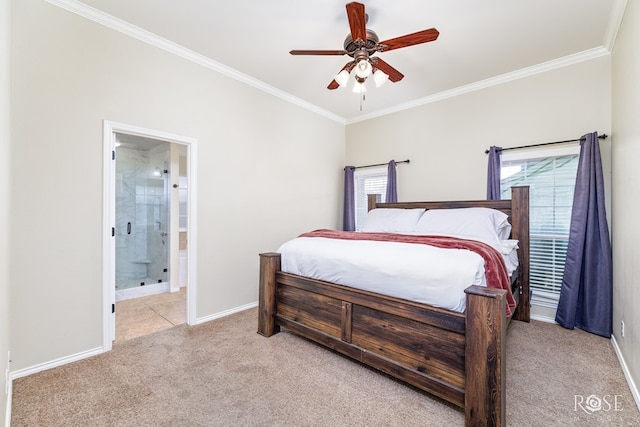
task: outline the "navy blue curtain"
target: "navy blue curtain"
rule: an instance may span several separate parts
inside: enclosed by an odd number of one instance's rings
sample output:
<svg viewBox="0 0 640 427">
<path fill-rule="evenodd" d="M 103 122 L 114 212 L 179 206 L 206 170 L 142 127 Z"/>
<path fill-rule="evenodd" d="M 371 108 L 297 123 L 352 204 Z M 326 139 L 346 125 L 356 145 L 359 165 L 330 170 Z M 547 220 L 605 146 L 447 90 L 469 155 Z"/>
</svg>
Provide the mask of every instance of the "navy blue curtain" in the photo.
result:
<svg viewBox="0 0 640 427">
<path fill-rule="evenodd" d="M 343 231 L 355 231 L 355 204 L 354 181 L 354 176 L 355 166 L 346 166 L 344 169 L 345 173 L 344 182 L 344 202 L 343 225 Z"/>
<path fill-rule="evenodd" d="M 397 181 L 396 162 L 393 160 L 391 160 L 388 165 L 387 177 L 386 198 L 386 203 L 394 203 L 398 201 L 397 190 Z"/>
<path fill-rule="evenodd" d="M 582 137 L 581 146 L 572 212 L 567 254 L 559 302 L 555 320 L 561 325 L 570 329 L 577 328 L 609 338 L 612 331 L 612 254 L 605 209 L 604 188 L 598 136 L 595 132 Z"/>
<path fill-rule="evenodd" d="M 500 192 L 501 160 L 502 147 L 492 146 L 489 148 L 488 159 L 487 188 L 487 200 L 500 200 L 501 197 Z"/>
</svg>

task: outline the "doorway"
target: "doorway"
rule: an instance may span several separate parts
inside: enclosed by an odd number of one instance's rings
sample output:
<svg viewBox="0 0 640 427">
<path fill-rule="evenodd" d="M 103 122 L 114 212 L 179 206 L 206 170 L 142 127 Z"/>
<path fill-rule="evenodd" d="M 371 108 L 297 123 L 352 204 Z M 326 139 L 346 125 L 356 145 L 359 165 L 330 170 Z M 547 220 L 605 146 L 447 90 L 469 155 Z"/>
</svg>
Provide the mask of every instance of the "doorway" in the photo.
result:
<svg viewBox="0 0 640 427">
<path fill-rule="evenodd" d="M 104 226 L 107 237 L 104 246 L 103 280 L 105 305 L 104 312 L 103 346 L 105 351 L 110 350 L 114 340 L 129 337 L 133 334 L 149 333 L 173 326 L 176 322 L 194 324 L 196 295 L 195 276 L 195 166 L 196 140 L 190 138 L 113 122 L 104 121 L 104 183 L 105 205 Z M 120 328 L 125 317 L 136 323 L 126 333 Z M 146 327 L 141 321 L 152 323 Z M 138 313 L 125 312 L 136 309 Z"/>
</svg>

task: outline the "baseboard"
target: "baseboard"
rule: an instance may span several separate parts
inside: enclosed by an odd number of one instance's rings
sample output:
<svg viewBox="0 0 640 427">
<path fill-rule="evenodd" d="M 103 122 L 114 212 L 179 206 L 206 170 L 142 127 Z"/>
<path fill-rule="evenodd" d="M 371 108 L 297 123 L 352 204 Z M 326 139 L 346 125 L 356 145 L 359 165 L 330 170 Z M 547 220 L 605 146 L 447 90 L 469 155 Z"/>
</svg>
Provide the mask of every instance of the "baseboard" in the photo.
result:
<svg viewBox="0 0 640 427">
<path fill-rule="evenodd" d="M 619 347 L 615 338 L 612 334 L 611 341 L 612 345 L 614 349 L 616 355 L 618 359 L 627 382 L 638 409 L 640 412 L 640 393 L 638 388 L 633 379 Z"/>
<path fill-rule="evenodd" d="M 541 322 L 557 324 L 557 322 L 555 322 L 555 319 L 545 316 L 532 314 L 530 316 L 531 321 L 532 320 L 541 321 Z"/>
<path fill-rule="evenodd" d="M 257 307 L 258 305 L 258 301 L 251 303 L 231 309 L 227 310 L 207 316 L 196 319 L 196 323 L 194 324 L 199 324 L 231 315 L 240 312 Z"/>
<path fill-rule="evenodd" d="M 11 373 L 11 380 L 17 379 L 43 371 L 64 365 L 103 353 L 104 351 L 102 347 L 98 347 L 93 349 L 71 355 L 40 364 L 27 368 L 15 371 Z"/>
</svg>

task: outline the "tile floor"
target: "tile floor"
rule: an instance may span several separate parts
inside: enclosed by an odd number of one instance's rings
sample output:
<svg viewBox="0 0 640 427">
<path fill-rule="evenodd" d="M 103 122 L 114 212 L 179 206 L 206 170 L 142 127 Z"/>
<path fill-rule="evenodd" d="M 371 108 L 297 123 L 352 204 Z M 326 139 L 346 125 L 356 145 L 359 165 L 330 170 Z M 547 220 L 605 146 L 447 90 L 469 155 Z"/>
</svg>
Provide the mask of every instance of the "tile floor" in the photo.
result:
<svg viewBox="0 0 640 427">
<path fill-rule="evenodd" d="M 116 302 L 116 336 L 115 343 L 167 329 L 186 322 L 186 287 L 181 287 L 179 292 L 169 293 L 164 293 L 135 298 Z"/>
</svg>

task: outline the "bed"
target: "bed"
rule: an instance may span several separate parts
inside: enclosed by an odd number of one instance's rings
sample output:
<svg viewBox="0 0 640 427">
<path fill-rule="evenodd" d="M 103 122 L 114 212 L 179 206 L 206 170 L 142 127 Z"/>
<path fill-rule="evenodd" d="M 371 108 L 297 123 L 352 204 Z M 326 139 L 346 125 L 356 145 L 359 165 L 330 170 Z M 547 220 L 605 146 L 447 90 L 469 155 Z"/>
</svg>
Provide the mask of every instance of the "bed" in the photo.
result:
<svg viewBox="0 0 640 427">
<path fill-rule="evenodd" d="M 472 284 L 464 290 L 465 306 L 463 312 L 284 272 L 281 268 L 281 253 L 273 252 L 260 254 L 258 333 L 266 337 L 276 334 L 282 328 L 356 360 L 464 409 L 466 425 L 505 425 L 506 328 L 512 319 L 528 322 L 530 315 L 529 270 L 529 187 L 513 187 L 511 200 L 379 203 L 374 195 L 369 197 L 369 209 L 457 209 L 471 207 L 485 207 L 505 212 L 511 225 L 510 238 L 518 241 L 517 268 L 510 277 L 511 294 L 515 304 L 511 310 L 507 304 L 508 290 Z"/>
</svg>

